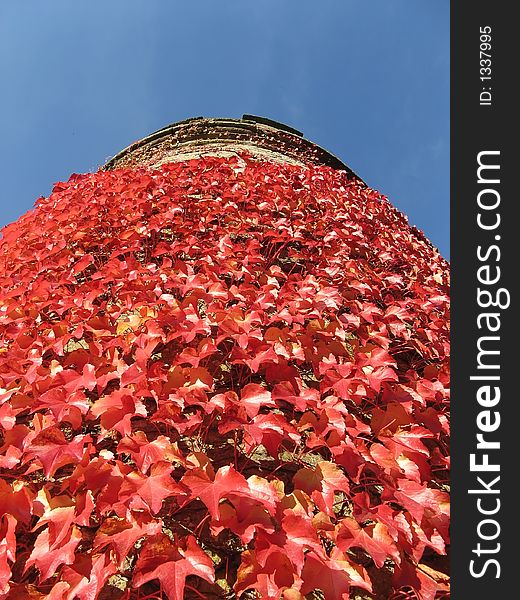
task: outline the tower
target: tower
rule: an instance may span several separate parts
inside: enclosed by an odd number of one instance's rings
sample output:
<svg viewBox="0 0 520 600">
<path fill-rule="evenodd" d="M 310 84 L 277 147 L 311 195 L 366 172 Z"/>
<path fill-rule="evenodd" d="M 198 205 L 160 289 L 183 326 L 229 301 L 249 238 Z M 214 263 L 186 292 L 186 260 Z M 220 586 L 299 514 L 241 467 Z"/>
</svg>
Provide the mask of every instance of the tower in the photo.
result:
<svg viewBox="0 0 520 600">
<path fill-rule="evenodd" d="M 74 175 L 4 231 L 0 246 L 0 421 L 3 437 L 0 452 L 3 547 L 0 592 L 37 590 L 45 598 L 135 598 L 158 593 L 173 600 L 196 597 L 213 598 L 388 598 L 416 597 L 428 600 L 449 589 L 443 558 L 448 544 L 449 326 L 449 267 L 420 231 L 338 159 L 290 127 L 246 114 L 242 119 L 194 119 L 171 125 L 126 148 L 95 173 Z"/>
</svg>

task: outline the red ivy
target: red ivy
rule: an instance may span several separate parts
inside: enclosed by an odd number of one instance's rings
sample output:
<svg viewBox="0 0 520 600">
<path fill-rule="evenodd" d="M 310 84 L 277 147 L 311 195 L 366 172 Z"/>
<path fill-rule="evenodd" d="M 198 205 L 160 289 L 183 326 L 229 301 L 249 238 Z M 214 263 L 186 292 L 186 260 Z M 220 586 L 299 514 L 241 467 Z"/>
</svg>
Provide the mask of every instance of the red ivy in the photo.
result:
<svg viewBox="0 0 520 600">
<path fill-rule="evenodd" d="M 327 600 L 361 597 L 433 599 L 448 592 L 448 578 L 441 565 L 448 543 L 449 332 L 448 265 L 420 232 L 376 192 L 326 167 L 306 168 L 255 161 L 246 155 L 232 158 L 207 157 L 150 169 L 119 170 L 72 176 L 16 222 L 4 228 L 0 248 L 0 588 L 0 598 L 74 599 L 160 597 L 231 597 L 300 600 L 319 589 Z"/>
</svg>

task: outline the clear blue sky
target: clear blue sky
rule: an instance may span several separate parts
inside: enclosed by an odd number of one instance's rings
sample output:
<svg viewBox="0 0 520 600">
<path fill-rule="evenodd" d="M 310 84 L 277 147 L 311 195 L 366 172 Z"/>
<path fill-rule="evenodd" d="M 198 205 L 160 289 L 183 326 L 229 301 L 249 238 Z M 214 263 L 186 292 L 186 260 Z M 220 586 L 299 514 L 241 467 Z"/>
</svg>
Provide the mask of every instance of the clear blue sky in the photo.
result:
<svg viewBox="0 0 520 600">
<path fill-rule="evenodd" d="M 30 209 L 38 196 L 49 195 L 53 182 L 66 180 L 72 172 L 93 171 L 126 145 L 169 123 L 195 116 L 239 117 L 244 113 L 263 115 L 298 128 L 305 136 L 338 156 L 372 186 L 385 194 L 449 258 L 449 0 L 87 0 L 0 0 L 0 176 L 0 227 Z"/>
</svg>

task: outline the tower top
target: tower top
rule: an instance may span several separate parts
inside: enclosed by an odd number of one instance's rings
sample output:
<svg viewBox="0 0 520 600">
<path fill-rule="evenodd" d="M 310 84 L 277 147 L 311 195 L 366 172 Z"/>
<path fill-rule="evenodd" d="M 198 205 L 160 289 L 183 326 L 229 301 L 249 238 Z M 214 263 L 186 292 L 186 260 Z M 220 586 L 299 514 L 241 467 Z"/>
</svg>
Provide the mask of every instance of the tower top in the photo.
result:
<svg viewBox="0 0 520 600">
<path fill-rule="evenodd" d="M 139 165 L 156 166 L 169 162 L 183 161 L 205 155 L 230 156 L 244 150 L 257 159 L 302 166 L 323 165 L 345 171 L 350 177 L 363 181 L 338 158 L 318 145 L 304 138 L 302 133 L 291 127 L 264 117 L 245 114 L 241 119 L 215 118 L 197 117 L 171 124 L 130 145 L 110 159 L 101 169 L 110 170 L 117 168 L 131 168 Z"/>
</svg>

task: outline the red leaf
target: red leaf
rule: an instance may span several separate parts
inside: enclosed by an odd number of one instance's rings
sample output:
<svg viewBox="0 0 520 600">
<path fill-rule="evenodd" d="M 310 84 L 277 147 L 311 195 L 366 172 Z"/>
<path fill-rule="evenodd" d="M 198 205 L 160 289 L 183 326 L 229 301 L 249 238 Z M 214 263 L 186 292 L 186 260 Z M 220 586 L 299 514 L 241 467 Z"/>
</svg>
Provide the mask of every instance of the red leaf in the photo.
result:
<svg viewBox="0 0 520 600">
<path fill-rule="evenodd" d="M 247 415 L 251 418 L 255 417 L 258 413 L 260 408 L 263 406 L 275 406 L 275 402 L 271 399 L 271 392 L 259 385 L 254 383 L 246 384 L 240 393 L 240 403 L 245 407 Z"/>
<path fill-rule="evenodd" d="M 396 568 L 393 578 L 393 584 L 396 589 L 411 587 L 417 591 L 419 600 L 435 600 L 438 592 L 449 592 L 449 577 L 445 574 L 425 565 L 420 564 L 416 566 L 407 560 L 404 560 L 400 567 Z"/>
<path fill-rule="evenodd" d="M 143 503 L 150 509 L 153 514 L 157 514 L 161 510 L 163 501 L 167 498 L 173 496 L 185 497 L 185 490 L 171 478 L 172 466 L 163 462 L 153 466 L 151 472 L 147 477 L 137 472 L 130 472 L 126 477 L 120 492 L 120 499 L 126 496 L 131 507 L 138 509 L 143 508 Z M 133 494 L 139 498 L 132 498 Z"/>
<path fill-rule="evenodd" d="M 159 534 L 148 540 L 143 547 L 136 565 L 133 580 L 134 587 L 139 587 L 151 580 L 158 579 L 162 587 L 170 600 L 183 600 L 186 577 L 195 575 L 202 578 L 211 583 L 214 581 L 214 569 L 211 559 L 201 549 L 197 544 L 195 538 L 191 535 L 173 544 L 165 534 Z"/>
<path fill-rule="evenodd" d="M 36 566 L 40 572 L 40 581 L 44 581 L 56 572 L 59 566 L 65 564 L 73 564 L 75 557 L 75 550 L 82 538 L 81 533 L 77 527 L 73 526 L 65 535 L 60 538 L 57 544 L 51 541 L 51 534 L 49 528 L 39 534 L 34 544 L 34 548 L 25 565 L 25 571 L 32 565 Z"/>
<path fill-rule="evenodd" d="M 335 491 L 341 491 L 348 495 L 350 493 L 348 480 L 344 474 L 337 465 L 326 461 L 320 461 L 315 469 L 305 468 L 299 470 L 294 476 L 293 481 L 295 488 L 300 489 L 308 493 L 322 511 L 329 515 L 334 515 L 334 495 Z"/>
<path fill-rule="evenodd" d="M 100 593 L 110 576 L 114 575 L 117 571 L 116 566 L 106 554 L 96 554 L 92 555 L 80 554 L 73 565 L 63 567 L 61 574 L 62 581 L 57 582 L 46 600 L 62 600 L 61 591 L 67 591 L 66 599 L 91 600 L 98 598 Z M 64 585 L 67 586 L 67 590 L 62 589 Z M 57 594 L 53 597 L 53 592 Z"/>
<path fill-rule="evenodd" d="M 317 589 L 321 589 L 326 599 L 349 600 L 349 593 L 352 586 L 359 587 L 371 593 L 372 587 L 368 575 L 364 568 L 349 561 L 345 555 L 338 551 L 333 551 L 331 557 L 322 558 L 312 553 L 307 554 L 302 574 L 303 584 L 300 592 L 305 595 Z"/>
<path fill-rule="evenodd" d="M 117 448 L 118 453 L 129 453 L 142 473 L 146 474 L 153 464 L 163 461 L 173 461 L 178 460 L 182 462 L 183 458 L 176 445 L 172 444 L 168 437 L 160 435 L 150 443 L 145 435 L 142 431 L 138 431 L 122 439 Z"/>
<path fill-rule="evenodd" d="M 43 466 L 44 473 L 47 478 L 52 477 L 59 468 L 72 463 L 78 463 L 83 457 L 85 450 L 85 443 L 90 441 L 90 436 L 80 435 L 68 442 L 61 430 L 57 427 L 48 427 L 39 433 L 26 448 L 24 459 L 24 464 L 29 461 L 35 459 Z"/>
<path fill-rule="evenodd" d="M 447 532 L 447 526 L 449 522 L 449 498 L 448 494 L 439 490 L 433 489 L 418 483 L 402 479 L 398 481 L 399 486 L 399 490 L 394 493 L 395 500 L 403 505 L 411 514 L 416 521 L 420 524 L 424 516 L 430 519 L 433 518 L 443 532 Z"/>
<path fill-rule="evenodd" d="M 378 523 L 362 528 L 356 520 L 352 518 L 344 518 L 340 523 L 337 533 L 336 540 L 336 544 L 339 549 L 345 552 L 352 547 L 357 547 L 366 551 L 372 558 L 377 567 L 382 567 L 386 558 L 392 558 L 398 565 L 400 561 L 400 554 L 395 544 L 386 527 L 383 523 Z"/>
<path fill-rule="evenodd" d="M 107 518 L 103 521 L 96 534 L 93 545 L 93 551 L 97 552 L 109 545 L 116 552 L 119 568 L 137 540 L 142 537 L 150 537 L 155 535 L 161 533 L 162 523 L 159 521 L 147 519 L 144 515 L 137 513 L 130 513 L 126 519 L 122 519 L 114 517 Z"/>
<path fill-rule="evenodd" d="M 190 490 L 191 498 L 198 497 L 207 507 L 213 519 L 219 520 L 219 503 L 224 498 L 231 498 L 235 496 L 254 499 L 272 511 L 276 501 L 276 496 L 274 491 L 267 481 L 255 476 L 247 480 L 231 466 L 225 466 L 218 470 L 213 481 L 200 469 L 196 469 L 187 473 L 180 481 Z"/>
<path fill-rule="evenodd" d="M 94 260 L 93 256 L 89 255 L 83 255 L 80 260 L 75 263 L 72 269 L 72 273 L 77 274 L 81 272 L 87 268 L 88 266 L 94 262 Z"/>
<path fill-rule="evenodd" d="M 13 563 L 16 559 L 16 541 L 15 530 L 17 522 L 15 518 L 10 514 L 0 516 L 0 594 L 7 594 L 10 588 L 9 583 L 11 576 L 11 568 L 9 563 Z"/>
<path fill-rule="evenodd" d="M 16 482 L 12 484 L 7 483 L 4 479 L 0 479 L 0 516 L 6 514 L 14 516 L 19 521 L 26 523 L 30 521 L 32 513 L 32 503 L 29 491 L 21 482 Z"/>
</svg>

